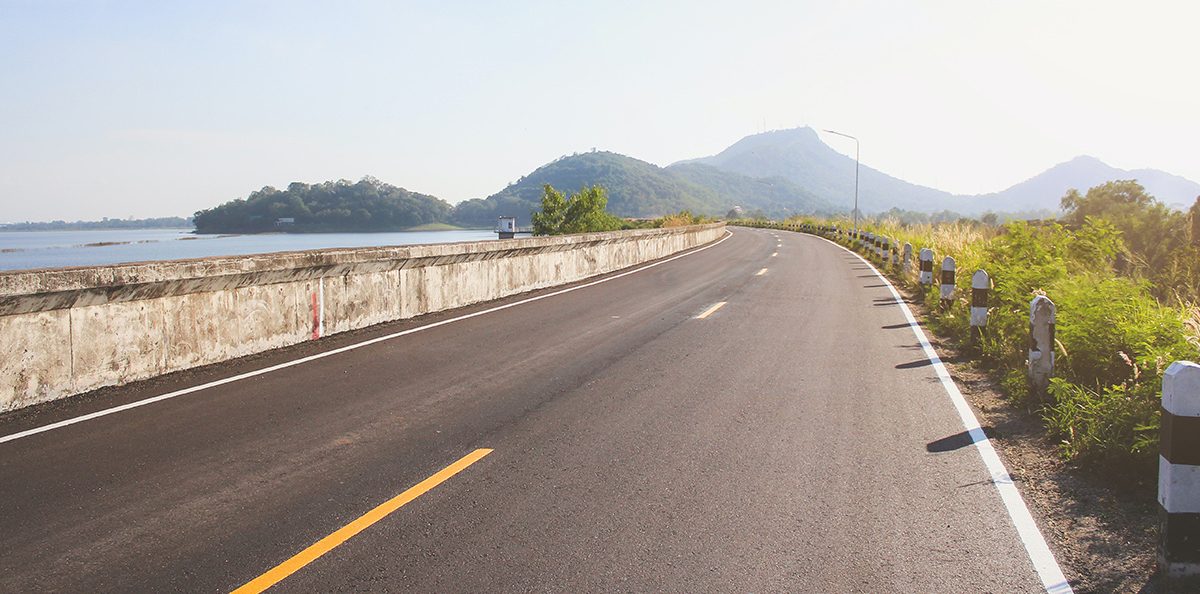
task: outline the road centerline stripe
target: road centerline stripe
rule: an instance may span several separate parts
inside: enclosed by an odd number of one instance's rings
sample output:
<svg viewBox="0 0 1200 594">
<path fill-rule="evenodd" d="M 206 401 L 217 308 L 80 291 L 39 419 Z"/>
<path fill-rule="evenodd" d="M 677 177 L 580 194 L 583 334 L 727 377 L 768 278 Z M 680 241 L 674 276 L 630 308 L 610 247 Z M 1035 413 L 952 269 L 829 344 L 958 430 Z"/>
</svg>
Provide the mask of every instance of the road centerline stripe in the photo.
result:
<svg viewBox="0 0 1200 594">
<path fill-rule="evenodd" d="M 380 505 L 272 569 L 235 590 L 231 594 L 259 594 L 387 516 L 462 471 L 493 451 L 492 449 L 478 449 L 388 501 Z"/>
<path fill-rule="evenodd" d="M 733 235 L 728 229 L 721 238 L 709 244 L 616 274 L 575 286 L 435 322 L 338 348 L 222 379 L 101 410 L 1 437 L 0 443 L 17 440 L 75 424 L 169 399 L 269 373 L 422 331 L 568 293 L 634 274 L 717 246 Z"/>
<path fill-rule="evenodd" d="M 762 269 L 756 273 L 756 276 L 760 276 L 765 274 L 766 273 L 768 269 L 766 268 L 764 268 Z"/>
<path fill-rule="evenodd" d="M 711 315 L 726 304 L 727 302 L 723 301 L 717 303 L 713 305 L 702 313 L 698 315 L 695 319 L 704 319 Z"/>
</svg>

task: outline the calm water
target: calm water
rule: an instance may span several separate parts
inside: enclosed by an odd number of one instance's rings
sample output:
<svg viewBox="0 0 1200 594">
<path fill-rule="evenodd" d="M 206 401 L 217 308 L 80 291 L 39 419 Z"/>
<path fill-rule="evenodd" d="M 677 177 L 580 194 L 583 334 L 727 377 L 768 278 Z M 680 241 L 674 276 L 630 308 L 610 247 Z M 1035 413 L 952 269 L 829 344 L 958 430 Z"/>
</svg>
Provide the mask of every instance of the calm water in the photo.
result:
<svg viewBox="0 0 1200 594">
<path fill-rule="evenodd" d="M 0 232 L 0 271 L 75 266 L 89 266 L 135 262 L 185 259 L 215 256 L 242 255 L 288 251 L 345 247 L 364 247 L 497 240 L 496 232 L 489 230 L 419 231 L 384 233 L 271 234 L 225 236 L 192 234 L 190 230 L 174 229 L 142 230 Z"/>
</svg>

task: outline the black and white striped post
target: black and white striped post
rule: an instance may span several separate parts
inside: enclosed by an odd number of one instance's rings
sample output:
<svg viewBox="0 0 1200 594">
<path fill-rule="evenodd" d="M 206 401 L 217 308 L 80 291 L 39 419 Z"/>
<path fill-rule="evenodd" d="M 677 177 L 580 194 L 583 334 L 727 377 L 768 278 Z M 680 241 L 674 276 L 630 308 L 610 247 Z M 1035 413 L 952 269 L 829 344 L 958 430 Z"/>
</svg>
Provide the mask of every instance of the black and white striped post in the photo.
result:
<svg viewBox="0 0 1200 594">
<path fill-rule="evenodd" d="M 903 246 L 903 272 L 905 276 L 911 274 L 912 270 L 912 244 L 907 242 Z"/>
<path fill-rule="evenodd" d="M 954 295 L 955 283 L 955 262 L 952 257 L 947 256 L 943 261 L 941 267 L 940 300 L 940 307 L 943 311 L 947 310 L 951 307 Z"/>
<path fill-rule="evenodd" d="M 893 246 L 890 265 L 894 268 L 899 266 L 900 248 L 898 244 Z"/>
<path fill-rule="evenodd" d="M 890 258 L 890 237 L 885 236 L 882 238 L 881 259 L 882 263 L 886 266 Z"/>
<path fill-rule="evenodd" d="M 981 340 L 984 329 L 987 323 L 988 303 L 988 295 L 990 287 L 990 280 L 987 272 L 981 269 L 976 271 L 972 276 L 972 290 L 969 322 L 971 328 L 970 339 L 972 346 L 977 346 Z"/>
<path fill-rule="evenodd" d="M 1055 356 L 1055 336 L 1056 305 L 1046 296 L 1037 296 L 1030 303 L 1030 333 L 1029 370 L 1031 385 L 1036 395 L 1041 396 L 1045 394 L 1048 388 L 1050 378 L 1053 373 Z"/>
<path fill-rule="evenodd" d="M 1160 572 L 1172 578 L 1200 575 L 1200 365 L 1187 361 L 1176 361 L 1167 368 L 1162 378 L 1162 398 L 1158 497 L 1159 507 L 1159 527 L 1158 560 Z"/>
<path fill-rule="evenodd" d="M 919 253 L 919 271 L 918 280 L 920 284 L 927 287 L 932 285 L 932 269 L 934 254 L 932 250 L 928 248 L 922 248 Z"/>
</svg>

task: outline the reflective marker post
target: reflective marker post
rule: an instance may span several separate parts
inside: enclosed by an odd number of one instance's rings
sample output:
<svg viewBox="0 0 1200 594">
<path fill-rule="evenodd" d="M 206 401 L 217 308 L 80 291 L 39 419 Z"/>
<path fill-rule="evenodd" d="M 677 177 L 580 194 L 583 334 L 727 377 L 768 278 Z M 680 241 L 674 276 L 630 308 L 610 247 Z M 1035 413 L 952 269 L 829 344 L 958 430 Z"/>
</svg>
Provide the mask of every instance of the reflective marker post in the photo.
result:
<svg viewBox="0 0 1200 594">
<path fill-rule="evenodd" d="M 1037 296 L 1030 303 L 1030 333 L 1029 370 L 1031 385 L 1036 395 L 1040 398 L 1046 394 L 1050 378 L 1053 373 L 1055 354 L 1055 337 L 1056 305 L 1046 296 Z"/>
<path fill-rule="evenodd" d="M 933 251 L 927 248 L 922 248 L 919 253 L 919 275 L 918 279 L 920 284 L 927 287 L 932 285 L 932 267 L 934 255 Z"/>
<path fill-rule="evenodd" d="M 952 258 L 947 256 L 942 262 L 941 271 L 940 298 L 940 307 L 943 311 L 948 310 L 951 306 L 953 301 L 955 285 L 955 262 Z"/>
<path fill-rule="evenodd" d="M 1187 361 L 1175 361 L 1163 373 L 1158 497 L 1159 509 L 1159 538 L 1157 556 L 1160 571 L 1172 579 L 1200 575 L 1200 365 Z"/>
<path fill-rule="evenodd" d="M 970 325 L 971 329 L 970 338 L 972 347 L 978 346 L 987 323 L 988 301 L 988 294 L 990 287 L 990 280 L 985 270 L 977 270 L 972 277 L 972 291 L 970 313 Z"/>
</svg>

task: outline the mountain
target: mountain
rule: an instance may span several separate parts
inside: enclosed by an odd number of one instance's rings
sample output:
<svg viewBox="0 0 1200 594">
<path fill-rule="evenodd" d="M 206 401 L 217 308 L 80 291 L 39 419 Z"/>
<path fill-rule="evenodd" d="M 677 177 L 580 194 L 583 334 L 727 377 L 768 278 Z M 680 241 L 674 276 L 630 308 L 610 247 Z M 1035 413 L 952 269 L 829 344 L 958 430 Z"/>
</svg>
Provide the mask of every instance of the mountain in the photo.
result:
<svg viewBox="0 0 1200 594">
<path fill-rule="evenodd" d="M 1056 166 L 1039 175 L 999 192 L 975 196 L 957 195 L 907 182 L 860 164 L 858 202 L 860 210 L 869 213 L 885 211 L 895 207 L 905 210 L 928 212 L 949 210 L 968 215 L 977 215 L 987 211 L 1009 212 L 1043 210 L 1057 211 L 1061 197 L 1070 189 L 1086 190 L 1104 182 L 1125 179 L 1136 179 L 1161 202 L 1181 209 L 1191 205 L 1200 194 L 1200 185 L 1187 179 L 1154 169 L 1124 170 L 1111 167 L 1092 157 L 1083 156 Z M 853 203 L 855 160 L 833 150 L 823 143 L 810 127 L 768 132 L 747 136 L 715 156 L 678 162 L 668 168 L 694 164 L 704 164 L 751 177 L 781 176 L 802 188 L 849 211 Z"/>
<path fill-rule="evenodd" d="M 716 155 L 677 163 L 671 166 L 700 163 L 752 177 L 780 176 L 815 194 L 848 210 L 853 206 L 855 191 L 855 160 L 835 151 L 823 143 L 812 128 L 804 127 L 795 129 L 774 131 L 748 136 Z M 865 212 L 879 212 L 895 207 L 907 210 L 933 211 L 947 209 L 962 211 L 964 200 L 949 193 L 906 182 L 859 163 L 858 208 Z"/>
<path fill-rule="evenodd" d="M 464 201 L 456 207 L 451 219 L 455 224 L 474 226 L 494 225 L 498 216 L 516 216 L 519 227 L 528 225 L 531 211 L 540 209 L 543 183 L 565 192 L 576 192 L 584 186 L 601 185 L 608 194 L 608 211 L 617 216 L 631 218 L 653 218 L 687 209 L 696 214 L 723 215 L 737 205 L 746 210 L 762 210 L 769 216 L 782 217 L 824 209 L 833 209 L 833 205 L 785 179 L 756 179 L 710 166 L 694 164 L 665 168 L 612 152 L 594 151 L 560 158 L 541 167 L 488 198 Z"/>
<path fill-rule="evenodd" d="M 1072 188 L 1084 193 L 1090 188 L 1110 181 L 1136 179 L 1148 192 L 1162 203 L 1184 209 L 1191 205 L 1200 194 L 1200 185 L 1185 178 L 1154 169 L 1124 170 L 1109 166 L 1094 157 L 1082 156 L 1058 165 L 1032 178 L 1000 192 L 973 197 L 977 208 L 987 209 L 988 205 L 1003 204 L 1005 210 L 1032 210 L 1042 208 L 1057 210 L 1061 198 Z"/>
</svg>

